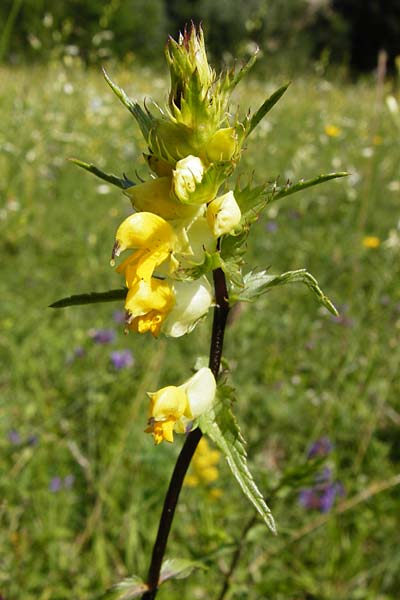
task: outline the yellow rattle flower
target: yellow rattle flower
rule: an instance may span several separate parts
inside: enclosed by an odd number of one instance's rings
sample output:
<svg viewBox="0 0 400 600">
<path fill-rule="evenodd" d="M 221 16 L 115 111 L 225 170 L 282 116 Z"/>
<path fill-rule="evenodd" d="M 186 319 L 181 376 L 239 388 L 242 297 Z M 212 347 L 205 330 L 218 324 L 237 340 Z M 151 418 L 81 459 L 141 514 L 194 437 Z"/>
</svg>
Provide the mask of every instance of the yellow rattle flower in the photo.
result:
<svg viewBox="0 0 400 600">
<path fill-rule="evenodd" d="M 208 410 L 213 404 L 216 391 L 216 383 L 212 371 L 204 366 L 182 385 L 178 386 L 167 386 L 153 393 L 148 393 L 150 400 L 150 406 L 148 426 L 145 431 L 152 434 L 156 445 L 164 441 L 173 442 L 173 432 L 184 433 L 192 430 L 195 426 L 195 419 Z"/>
</svg>

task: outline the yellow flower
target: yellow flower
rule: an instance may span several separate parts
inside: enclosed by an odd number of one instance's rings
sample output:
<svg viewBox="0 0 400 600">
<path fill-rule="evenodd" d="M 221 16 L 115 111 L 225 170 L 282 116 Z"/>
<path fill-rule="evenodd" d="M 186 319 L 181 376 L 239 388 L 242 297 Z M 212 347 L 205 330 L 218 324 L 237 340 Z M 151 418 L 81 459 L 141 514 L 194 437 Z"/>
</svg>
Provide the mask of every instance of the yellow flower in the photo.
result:
<svg viewBox="0 0 400 600">
<path fill-rule="evenodd" d="M 171 286 L 165 281 L 152 278 L 150 282 L 140 281 L 130 288 L 126 298 L 125 305 L 127 316 L 127 322 L 130 329 L 140 333 L 150 332 L 155 338 L 159 335 L 163 322 L 172 309 L 175 303 L 175 294 Z"/>
<path fill-rule="evenodd" d="M 207 219 L 209 226 L 215 237 L 230 233 L 240 222 L 241 218 L 241 212 L 232 191 L 231 191 L 221 196 L 216 198 L 207 206 Z"/>
<path fill-rule="evenodd" d="M 336 137 L 340 136 L 341 132 L 341 129 L 338 127 L 334 125 L 329 125 L 329 124 L 325 126 L 324 130 L 326 135 L 330 137 Z"/>
<path fill-rule="evenodd" d="M 179 386 L 167 386 L 153 393 L 148 393 L 150 400 L 150 406 L 148 426 L 145 432 L 153 434 L 154 442 L 158 444 L 165 440 L 171 442 L 173 441 L 173 432 L 186 433 L 195 427 L 195 419 L 208 410 L 211 406 L 214 400 L 216 389 L 216 384 L 214 376 L 209 368 L 202 368 L 183 384 Z"/>
<path fill-rule="evenodd" d="M 116 239 L 112 254 L 112 260 L 127 248 L 139 249 L 129 257 L 117 268 L 118 272 L 125 273 L 127 287 L 131 287 L 138 280 L 149 282 L 156 267 L 160 265 L 169 258 L 173 260 L 172 254 L 177 240 L 173 229 L 170 224 L 156 214 L 145 212 L 140 212 L 129 216 L 119 227 L 116 234 Z"/>
<path fill-rule="evenodd" d="M 195 212 L 197 208 L 190 206 L 185 206 L 171 195 L 172 177 L 172 173 L 171 176 L 164 176 L 155 178 L 143 183 L 127 188 L 124 192 L 131 200 L 133 208 L 138 211 L 145 211 L 156 214 L 164 219 L 179 219 L 191 217 Z"/>
<path fill-rule="evenodd" d="M 201 484 L 208 485 L 214 482 L 218 479 L 219 473 L 217 466 L 220 460 L 220 451 L 211 449 L 206 438 L 204 436 L 200 441 L 191 464 L 191 469 L 185 480 L 185 484 L 191 487 L 195 487 Z"/>
<path fill-rule="evenodd" d="M 371 249 L 375 249 L 379 247 L 381 242 L 379 237 L 375 236 L 365 236 L 362 241 L 362 245 L 366 248 Z"/>
<path fill-rule="evenodd" d="M 383 142 L 383 137 L 379 135 L 374 135 L 372 139 L 372 143 L 375 145 L 381 145 Z"/>
</svg>

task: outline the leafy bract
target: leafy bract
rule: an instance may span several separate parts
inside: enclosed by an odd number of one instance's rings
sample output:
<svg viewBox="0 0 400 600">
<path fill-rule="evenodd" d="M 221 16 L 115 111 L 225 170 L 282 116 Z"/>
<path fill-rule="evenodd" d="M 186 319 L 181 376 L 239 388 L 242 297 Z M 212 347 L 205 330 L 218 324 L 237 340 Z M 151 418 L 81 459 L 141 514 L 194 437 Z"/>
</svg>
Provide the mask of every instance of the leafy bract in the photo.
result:
<svg viewBox="0 0 400 600">
<path fill-rule="evenodd" d="M 104 292 L 93 292 L 73 295 L 59 300 L 51 304 L 49 307 L 54 308 L 62 308 L 70 306 L 81 305 L 121 300 L 125 299 L 127 292 L 127 288 L 121 288 L 112 290 Z"/>
<path fill-rule="evenodd" d="M 148 591 L 148 586 L 140 577 L 136 576 L 131 576 L 112 586 L 106 593 L 103 600 L 131 600 L 138 597 L 142 596 L 144 592 Z"/>
<path fill-rule="evenodd" d="M 198 561 L 187 560 L 189 559 L 174 558 L 176 559 L 168 559 L 163 562 L 161 569 L 159 581 L 159 585 L 172 578 L 178 579 L 182 579 L 188 577 L 195 568 L 200 568 L 205 569 L 206 567 Z"/>
<path fill-rule="evenodd" d="M 290 182 L 283 186 L 279 186 L 275 184 L 270 197 L 268 203 L 282 198 L 310 187 L 312 187 L 333 179 L 348 176 L 348 172 L 333 172 L 326 174 L 321 174 L 311 179 L 305 180 L 301 180 L 295 184 L 293 184 Z"/>
<path fill-rule="evenodd" d="M 270 96 L 267 98 L 261 106 L 251 118 L 246 133 L 247 137 L 253 131 L 258 124 L 263 118 L 273 107 L 280 99 L 290 85 L 290 81 L 277 90 Z"/>
<path fill-rule="evenodd" d="M 137 102 L 128 97 L 125 91 L 114 82 L 111 79 L 105 70 L 103 69 L 104 78 L 112 90 L 122 103 L 130 112 L 133 115 L 137 122 L 145 139 L 148 140 L 150 131 L 154 123 L 154 119 L 149 112 L 144 111 Z"/>
<path fill-rule="evenodd" d="M 232 289 L 230 295 L 230 302 L 233 303 L 239 301 L 251 302 L 274 287 L 294 283 L 302 283 L 307 286 L 321 304 L 327 308 L 333 315 L 337 316 L 338 312 L 328 297 L 322 291 L 316 279 L 305 269 L 301 269 L 293 271 L 289 271 L 279 275 L 272 275 L 264 271 L 247 273 L 243 279 L 244 286 L 241 288 Z"/>
<path fill-rule="evenodd" d="M 212 409 L 200 416 L 198 421 L 201 431 L 209 436 L 218 447 L 224 455 L 231 470 L 234 476 L 238 482 L 243 492 L 253 505 L 262 517 L 264 521 L 273 533 L 276 533 L 275 523 L 271 512 L 255 483 L 252 475 L 247 465 L 247 455 L 245 447 L 245 443 L 240 431 L 238 424 L 226 400 L 219 398 Z"/>
<path fill-rule="evenodd" d="M 104 180 L 122 189 L 126 189 L 135 185 L 135 183 L 128 179 L 124 174 L 122 178 L 116 176 L 112 174 L 108 174 L 104 172 L 94 165 L 74 158 L 70 158 L 70 162 L 71 162 L 87 171 Z"/>
</svg>

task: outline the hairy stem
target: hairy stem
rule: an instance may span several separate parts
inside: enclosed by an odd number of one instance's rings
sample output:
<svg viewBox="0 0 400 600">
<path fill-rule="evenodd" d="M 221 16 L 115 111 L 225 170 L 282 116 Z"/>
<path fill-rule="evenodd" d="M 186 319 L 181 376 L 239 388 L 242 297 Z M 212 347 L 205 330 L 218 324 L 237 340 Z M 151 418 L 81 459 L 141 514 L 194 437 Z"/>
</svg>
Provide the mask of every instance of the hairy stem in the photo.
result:
<svg viewBox="0 0 400 600">
<path fill-rule="evenodd" d="M 202 431 L 198 428 L 189 433 L 179 455 L 173 471 L 165 499 L 158 530 L 154 546 L 147 580 L 148 590 L 142 595 L 142 600 L 154 600 L 157 593 L 161 567 L 167 544 L 168 538 L 185 475 L 198 444 L 202 436 Z M 223 345 L 224 334 L 229 310 L 228 295 L 225 276 L 221 269 L 216 269 L 213 274 L 216 304 L 214 312 L 209 360 L 209 367 L 217 380 L 220 367 Z"/>
</svg>

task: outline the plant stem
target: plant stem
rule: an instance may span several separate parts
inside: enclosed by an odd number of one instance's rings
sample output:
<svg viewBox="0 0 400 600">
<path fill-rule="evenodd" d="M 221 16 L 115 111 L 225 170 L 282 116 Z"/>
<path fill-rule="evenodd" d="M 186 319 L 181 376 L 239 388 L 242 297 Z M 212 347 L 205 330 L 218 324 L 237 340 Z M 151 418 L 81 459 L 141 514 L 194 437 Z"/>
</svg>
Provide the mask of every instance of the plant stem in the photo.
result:
<svg viewBox="0 0 400 600">
<path fill-rule="evenodd" d="M 147 580 L 148 590 L 142 595 L 142 600 L 152 600 L 156 597 L 162 563 L 167 544 L 168 538 L 185 475 L 198 444 L 202 436 L 202 431 L 198 428 L 189 433 L 178 457 L 171 478 L 165 499 L 158 530 L 152 553 L 152 557 Z M 214 312 L 209 360 L 209 367 L 217 380 L 219 372 L 222 354 L 224 335 L 229 310 L 228 295 L 225 276 L 221 269 L 216 269 L 213 274 L 216 304 Z"/>
<path fill-rule="evenodd" d="M 232 576 L 239 562 L 241 555 L 246 536 L 250 529 L 254 526 L 257 521 L 257 515 L 253 515 L 247 523 L 244 528 L 242 532 L 236 549 L 232 557 L 230 565 L 228 571 L 226 572 L 223 584 L 217 600 L 223 600 L 225 597 L 230 587 L 231 583 Z"/>
</svg>

